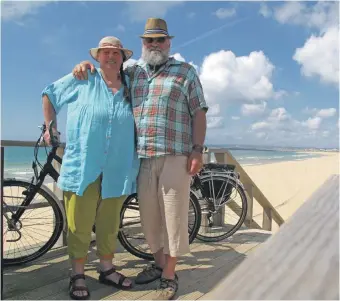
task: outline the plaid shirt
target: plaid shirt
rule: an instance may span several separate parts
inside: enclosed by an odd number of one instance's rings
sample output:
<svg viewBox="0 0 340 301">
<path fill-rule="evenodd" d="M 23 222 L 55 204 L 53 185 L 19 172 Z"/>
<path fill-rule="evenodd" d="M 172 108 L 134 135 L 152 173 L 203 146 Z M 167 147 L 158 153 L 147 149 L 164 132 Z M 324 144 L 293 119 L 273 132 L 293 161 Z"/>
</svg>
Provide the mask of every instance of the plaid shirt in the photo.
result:
<svg viewBox="0 0 340 301">
<path fill-rule="evenodd" d="M 152 75 L 150 73 L 149 66 L 143 62 L 139 62 L 132 66 L 127 68 L 126 73 L 130 76 L 131 86 L 131 93 L 133 109 L 137 131 L 137 151 L 140 158 L 147 158 L 168 155 L 189 155 L 192 148 L 192 118 L 198 109 L 208 110 L 204 97 L 203 90 L 195 69 L 190 64 L 178 61 L 171 57 L 159 70 Z"/>
</svg>

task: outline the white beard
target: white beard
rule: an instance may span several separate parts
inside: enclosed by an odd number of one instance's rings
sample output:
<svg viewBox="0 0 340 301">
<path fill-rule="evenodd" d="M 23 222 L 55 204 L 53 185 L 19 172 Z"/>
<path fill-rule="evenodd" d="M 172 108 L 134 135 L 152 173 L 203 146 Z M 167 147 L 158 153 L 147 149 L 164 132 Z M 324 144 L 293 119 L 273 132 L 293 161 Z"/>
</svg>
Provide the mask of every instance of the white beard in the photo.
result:
<svg viewBox="0 0 340 301">
<path fill-rule="evenodd" d="M 169 53 L 170 49 L 165 50 L 161 51 L 163 50 L 156 51 L 147 49 L 144 45 L 142 48 L 142 59 L 148 64 L 152 66 L 160 65 L 164 63 L 168 60 L 169 56 Z"/>
</svg>

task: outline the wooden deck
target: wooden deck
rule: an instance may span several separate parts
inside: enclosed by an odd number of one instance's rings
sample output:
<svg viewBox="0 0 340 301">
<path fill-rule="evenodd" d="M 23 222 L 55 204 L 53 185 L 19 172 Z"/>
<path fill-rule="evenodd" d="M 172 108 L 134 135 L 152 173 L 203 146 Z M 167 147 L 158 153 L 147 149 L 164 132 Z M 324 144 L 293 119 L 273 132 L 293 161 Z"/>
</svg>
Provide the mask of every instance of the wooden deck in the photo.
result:
<svg viewBox="0 0 340 301">
<path fill-rule="evenodd" d="M 238 232 L 231 238 L 222 242 L 214 243 L 203 243 L 196 240 L 191 246 L 192 254 L 184 257 L 179 261 L 177 272 L 180 282 L 180 286 L 176 299 L 204 299 L 205 294 L 209 292 L 256 248 L 260 244 L 264 242 L 271 236 L 271 232 L 260 230 L 243 230 Z M 49 252 L 42 258 L 32 263 L 17 267 L 3 269 L 3 290 L 2 295 L 3 299 L 22 300 L 65 300 L 69 299 L 67 289 L 70 269 L 65 247 L 62 247 Z M 135 286 L 129 291 L 121 291 L 101 284 L 97 281 L 98 275 L 96 271 L 98 262 L 95 255 L 95 247 L 90 247 L 88 264 L 86 266 L 87 284 L 91 292 L 91 299 L 109 299 L 113 300 L 132 299 L 153 299 L 153 288 L 157 286 L 157 281 L 151 284 Z M 116 264 L 123 273 L 133 279 L 143 268 L 148 262 L 135 257 L 119 247 L 116 256 Z"/>
</svg>

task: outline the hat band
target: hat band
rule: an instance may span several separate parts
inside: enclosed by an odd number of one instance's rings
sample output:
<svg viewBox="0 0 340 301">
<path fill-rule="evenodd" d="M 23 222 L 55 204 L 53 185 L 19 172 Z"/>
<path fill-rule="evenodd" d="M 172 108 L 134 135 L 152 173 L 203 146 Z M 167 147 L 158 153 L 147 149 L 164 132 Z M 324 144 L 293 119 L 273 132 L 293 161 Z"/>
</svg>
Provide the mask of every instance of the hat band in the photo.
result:
<svg viewBox="0 0 340 301">
<path fill-rule="evenodd" d="M 168 35 L 168 32 L 166 30 L 158 29 L 147 29 L 149 30 L 145 30 L 144 34 L 155 34 L 159 33 L 163 34 Z"/>
<path fill-rule="evenodd" d="M 110 43 L 104 43 L 100 44 L 99 48 L 104 47 L 109 47 L 118 48 L 122 48 L 122 46 L 118 44 L 119 45 L 115 45 Z"/>
</svg>

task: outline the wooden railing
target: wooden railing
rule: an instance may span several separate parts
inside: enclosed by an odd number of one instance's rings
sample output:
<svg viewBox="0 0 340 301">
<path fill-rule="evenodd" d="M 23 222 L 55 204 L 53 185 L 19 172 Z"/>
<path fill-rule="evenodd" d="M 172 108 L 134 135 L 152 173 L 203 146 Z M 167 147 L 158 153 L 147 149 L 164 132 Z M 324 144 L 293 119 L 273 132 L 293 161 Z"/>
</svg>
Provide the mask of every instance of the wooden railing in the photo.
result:
<svg viewBox="0 0 340 301">
<path fill-rule="evenodd" d="M 266 230 L 272 230 L 272 219 L 280 226 L 284 223 L 284 220 L 272 205 L 241 166 L 226 148 L 210 148 L 206 155 L 205 153 L 206 161 L 210 161 L 211 152 L 212 154 L 213 152 L 218 163 L 226 163 L 236 165 L 236 170 L 240 175 L 240 179 L 244 186 L 246 191 L 248 204 L 248 208 L 245 225 L 250 228 L 258 228 Z M 1 140 L 1 151 L 3 155 L 5 146 L 35 146 L 36 142 L 34 141 Z M 263 207 L 263 218 L 262 225 L 260 225 L 253 220 L 253 204 L 254 199 Z M 62 199 L 62 193 L 54 182 L 53 191 L 59 199 Z M 61 157 L 62 157 L 64 150 L 65 144 L 61 144 L 61 146 L 56 153 Z M 56 163 L 55 167 L 58 172 L 60 167 L 60 166 Z M 3 173 L 3 162 L 1 162 L 1 169 Z M 33 151 L 32 153 L 32 160 L 33 158 Z"/>
<path fill-rule="evenodd" d="M 264 195 L 254 182 L 245 171 L 242 167 L 232 155 L 227 148 L 209 148 L 207 155 L 206 161 L 211 161 L 211 154 L 214 153 L 217 163 L 225 163 L 231 164 L 236 166 L 235 170 L 240 174 L 240 180 L 243 184 L 246 191 L 248 203 L 248 207 L 245 225 L 250 228 L 260 228 L 266 230 L 272 230 L 272 220 L 274 220 L 279 227 L 284 223 L 284 220 L 270 202 Z M 254 198 L 263 209 L 263 213 L 262 226 L 258 225 L 253 219 Z"/>
</svg>

